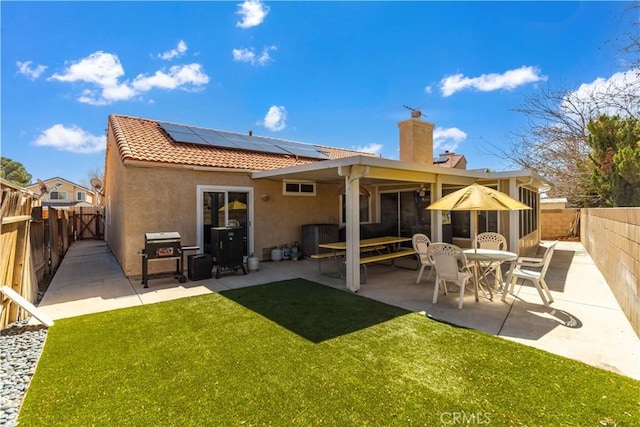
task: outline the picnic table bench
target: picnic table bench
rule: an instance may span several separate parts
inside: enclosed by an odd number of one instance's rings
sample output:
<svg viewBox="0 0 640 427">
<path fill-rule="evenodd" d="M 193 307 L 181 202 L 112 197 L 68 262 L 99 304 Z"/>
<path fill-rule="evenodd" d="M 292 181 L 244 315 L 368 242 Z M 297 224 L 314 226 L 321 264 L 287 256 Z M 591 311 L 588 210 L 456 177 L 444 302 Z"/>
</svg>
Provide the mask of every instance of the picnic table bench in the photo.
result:
<svg viewBox="0 0 640 427">
<path fill-rule="evenodd" d="M 415 255 L 414 249 L 402 249 L 399 245 L 403 242 L 410 241 L 410 238 L 394 236 L 381 237 L 361 240 L 359 244 L 360 248 L 361 254 L 368 254 L 374 252 L 376 254 L 360 257 L 360 266 L 364 269 L 363 279 L 366 284 L 368 273 L 367 268 L 367 264 L 382 262 L 387 261 L 391 261 L 390 265 L 394 265 L 394 261 L 398 258 Z M 344 276 L 345 262 L 340 263 L 338 258 L 346 255 L 346 242 L 335 242 L 322 244 L 318 246 L 325 249 L 332 249 L 332 252 L 327 252 L 319 254 L 315 257 L 313 255 L 310 257 L 318 259 L 335 258 L 338 263 L 338 272 L 342 278 Z M 322 272 L 320 265 L 319 266 L 320 272 Z"/>
</svg>

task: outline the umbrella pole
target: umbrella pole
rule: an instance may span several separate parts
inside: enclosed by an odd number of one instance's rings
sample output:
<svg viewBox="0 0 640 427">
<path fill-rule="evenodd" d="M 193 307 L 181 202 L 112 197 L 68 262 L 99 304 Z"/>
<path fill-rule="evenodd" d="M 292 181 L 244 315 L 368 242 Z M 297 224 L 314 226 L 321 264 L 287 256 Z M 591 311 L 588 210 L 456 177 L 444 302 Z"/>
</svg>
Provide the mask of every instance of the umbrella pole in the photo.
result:
<svg viewBox="0 0 640 427">
<path fill-rule="evenodd" d="M 475 291 L 475 301 L 479 301 L 478 289 L 479 285 L 478 271 L 479 263 L 478 261 L 474 261 L 474 269 Z M 474 252 L 478 253 L 477 252 L 477 233 L 478 211 L 474 209 L 474 224 L 473 222 L 474 230 L 474 239 L 472 243 L 474 247 Z M 484 290 L 483 293 L 484 295 Z"/>
</svg>

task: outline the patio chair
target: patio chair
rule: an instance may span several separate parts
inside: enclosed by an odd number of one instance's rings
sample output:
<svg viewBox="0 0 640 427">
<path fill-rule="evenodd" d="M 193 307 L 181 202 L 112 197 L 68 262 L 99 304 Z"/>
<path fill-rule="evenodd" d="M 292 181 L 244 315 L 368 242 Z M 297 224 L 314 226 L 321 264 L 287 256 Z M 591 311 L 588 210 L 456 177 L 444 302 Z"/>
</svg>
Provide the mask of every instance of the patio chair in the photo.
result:
<svg viewBox="0 0 640 427">
<path fill-rule="evenodd" d="M 509 293 L 513 293 L 514 286 L 518 279 L 528 280 L 532 282 L 536 288 L 542 300 L 544 305 L 548 307 L 554 300 L 546 283 L 545 278 L 552 256 L 558 241 L 555 241 L 547 247 L 542 258 L 519 257 L 511 273 Z M 530 270 L 524 268 L 540 268 L 540 271 Z"/>
<path fill-rule="evenodd" d="M 473 242 L 473 247 L 478 248 L 506 251 L 508 246 L 506 238 L 501 234 L 493 232 L 483 232 L 476 236 Z M 502 289 L 503 281 L 501 265 L 501 262 L 492 262 L 482 261 L 480 264 L 482 268 L 482 274 L 483 278 L 490 274 L 492 274 L 495 278 L 496 287 Z"/>
<path fill-rule="evenodd" d="M 462 249 L 454 245 L 446 243 L 432 243 L 427 250 L 427 254 L 430 260 L 435 266 L 436 274 L 435 284 L 432 303 L 437 303 L 440 285 L 442 284 L 445 295 L 447 294 L 447 282 L 452 282 L 459 286 L 460 290 L 458 309 L 462 309 L 463 305 L 463 300 L 466 282 L 473 280 L 474 275 L 469 269 L 470 265 Z"/>
<path fill-rule="evenodd" d="M 433 272 L 434 266 L 430 260 L 427 254 L 427 250 L 431 243 L 430 239 L 424 234 L 420 233 L 417 233 L 412 236 L 412 246 L 416 253 L 416 256 L 420 265 L 420 270 L 416 282 L 418 284 L 426 267 L 430 267 L 429 275 L 427 276 L 427 280 L 430 279 Z"/>
</svg>

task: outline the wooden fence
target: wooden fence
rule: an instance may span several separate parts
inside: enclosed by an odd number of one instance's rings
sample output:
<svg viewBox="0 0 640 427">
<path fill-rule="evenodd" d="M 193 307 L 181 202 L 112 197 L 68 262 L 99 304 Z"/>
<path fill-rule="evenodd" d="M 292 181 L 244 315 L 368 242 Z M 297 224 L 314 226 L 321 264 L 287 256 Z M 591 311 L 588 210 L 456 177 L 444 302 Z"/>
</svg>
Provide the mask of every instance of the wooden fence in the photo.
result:
<svg viewBox="0 0 640 427">
<path fill-rule="evenodd" d="M 37 296 L 37 283 L 31 261 L 31 254 L 30 232 L 32 199 L 27 193 L 8 187 L 3 187 L 0 208 L 1 227 L 0 234 L 0 286 L 8 286 L 29 301 L 34 301 Z M 19 319 L 22 315 L 20 307 L 8 298 L 3 298 L 0 310 L 0 328 L 4 327 L 9 323 Z"/>
<path fill-rule="evenodd" d="M 32 194 L 3 180 L 0 209 L 0 286 L 8 286 L 28 301 L 35 304 L 57 270 L 70 244 L 76 239 L 103 239 L 103 218 L 100 210 L 90 210 L 86 209 L 72 210 L 57 209 L 49 207 L 48 212 L 44 214 L 39 200 Z M 10 299 L 6 297 L 0 301 L 0 330 L 11 323 L 26 317 L 22 309 Z"/>
</svg>

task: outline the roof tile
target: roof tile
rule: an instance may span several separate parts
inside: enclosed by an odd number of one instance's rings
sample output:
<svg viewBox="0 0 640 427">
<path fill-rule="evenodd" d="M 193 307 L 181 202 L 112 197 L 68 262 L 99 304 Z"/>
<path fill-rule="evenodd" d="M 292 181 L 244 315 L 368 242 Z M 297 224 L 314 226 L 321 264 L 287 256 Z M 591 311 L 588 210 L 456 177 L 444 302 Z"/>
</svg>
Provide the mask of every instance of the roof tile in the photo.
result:
<svg viewBox="0 0 640 427">
<path fill-rule="evenodd" d="M 320 160 L 286 155 L 239 150 L 194 144 L 182 143 L 175 143 L 163 131 L 158 121 L 147 119 L 122 115 L 109 115 L 109 124 L 114 134 L 121 159 L 171 164 L 236 169 L 261 170 L 269 170 L 311 163 Z M 359 155 L 372 155 L 367 153 L 322 146 L 317 146 L 332 159 L 336 159 Z"/>
</svg>

